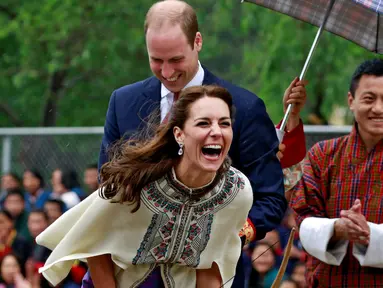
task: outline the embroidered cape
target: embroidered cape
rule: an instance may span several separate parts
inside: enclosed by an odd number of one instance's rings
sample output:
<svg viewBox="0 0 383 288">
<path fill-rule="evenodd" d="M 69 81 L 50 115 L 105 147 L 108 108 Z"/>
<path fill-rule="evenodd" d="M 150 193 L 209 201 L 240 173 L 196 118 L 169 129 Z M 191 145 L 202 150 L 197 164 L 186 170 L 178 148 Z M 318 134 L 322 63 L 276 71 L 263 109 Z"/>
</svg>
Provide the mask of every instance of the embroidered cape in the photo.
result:
<svg viewBox="0 0 383 288">
<path fill-rule="evenodd" d="M 141 194 L 141 207 L 136 213 L 130 213 L 133 207 L 127 204 L 118 204 L 101 198 L 98 190 L 67 212 L 37 237 L 37 243 L 53 250 L 44 267 L 39 270 L 52 285 L 56 285 L 65 278 L 75 260 L 86 261 L 86 258 L 104 254 L 110 254 L 114 263 L 117 287 L 138 287 L 156 267 L 160 266 L 164 283 L 168 287 L 195 287 L 196 279 L 196 269 L 208 269 L 215 261 L 219 268 L 223 282 L 230 287 L 241 251 L 241 242 L 238 234 L 245 222 L 253 201 L 253 195 L 250 183 L 246 176 L 234 168 L 230 168 L 210 191 L 199 199 L 191 196 L 199 192 L 185 186 L 175 178 L 174 171 L 145 187 Z"/>
</svg>

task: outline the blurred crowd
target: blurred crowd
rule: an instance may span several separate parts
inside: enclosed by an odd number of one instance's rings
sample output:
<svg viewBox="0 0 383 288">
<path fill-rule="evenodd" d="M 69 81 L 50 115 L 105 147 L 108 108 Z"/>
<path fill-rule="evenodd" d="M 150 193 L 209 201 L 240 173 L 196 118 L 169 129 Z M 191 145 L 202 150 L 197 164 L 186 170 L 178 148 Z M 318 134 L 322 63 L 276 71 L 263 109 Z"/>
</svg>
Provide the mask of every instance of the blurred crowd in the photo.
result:
<svg viewBox="0 0 383 288">
<path fill-rule="evenodd" d="M 38 170 L 31 169 L 26 171 L 20 176 L 14 173 L 9 173 L 2 175 L 1 182 L 0 203 L 1 207 L 0 214 L 0 288 L 39 288 L 52 287 L 38 272 L 50 254 L 50 250 L 36 244 L 34 239 L 66 211 L 79 203 L 98 188 L 98 176 L 97 164 L 87 166 L 82 176 L 84 185 L 80 185 L 79 176 L 75 171 L 64 169 L 56 169 L 51 173 L 50 186 Z M 293 213 L 289 210 L 280 226 L 276 229 L 268 233 L 264 239 L 255 243 L 245 246 L 248 263 L 248 288 L 266 288 L 271 287 L 280 266 L 291 229 L 296 225 Z M 305 255 L 296 232 L 290 258 L 281 288 L 305 288 Z M 57 288 L 80 288 L 82 279 L 88 269 L 84 262 L 77 262 L 72 268 L 70 274 Z M 47 189 L 48 185 L 51 189 Z"/>
<path fill-rule="evenodd" d="M 29 287 L 38 288 L 52 287 L 37 271 L 41 268 L 52 251 L 35 243 L 35 238 L 66 211 L 79 203 L 98 188 L 97 164 L 87 166 L 83 175 L 83 185 L 81 185 L 77 173 L 71 170 L 57 168 L 52 173 L 49 185 L 38 170 L 32 169 L 25 170 L 22 176 L 14 173 L 3 174 L 1 180 L 0 203 L 1 207 L 0 212 L 0 288 L 25 288 Z M 73 266 L 69 274 L 63 282 L 57 287 L 62 288 L 80 288 L 82 279 L 88 269 L 84 262 L 77 262 Z M 48 185 L 52 189 L 47 189 Z"/>
<path fill-rule="evenodd" d="M 294 212 L 289 208 L 280 226 L 276 229 L 266 234 L 265 238 L 261 240 L 244 247 L 247 256 L 248 266 L 248 279 L 247 288 L 267 288 L 271 287 L 280 267 L 292 228 L 297 226 L 295 220 Z M 290 258 L 280 288 L 304 288 L 308 287 L 306 283 L 305 275 L 306 269 L 305 263 L 306 259 L 306 255 L 299 240 L 299 235 L 296 231 L 290 254 Z"/>
</svg>

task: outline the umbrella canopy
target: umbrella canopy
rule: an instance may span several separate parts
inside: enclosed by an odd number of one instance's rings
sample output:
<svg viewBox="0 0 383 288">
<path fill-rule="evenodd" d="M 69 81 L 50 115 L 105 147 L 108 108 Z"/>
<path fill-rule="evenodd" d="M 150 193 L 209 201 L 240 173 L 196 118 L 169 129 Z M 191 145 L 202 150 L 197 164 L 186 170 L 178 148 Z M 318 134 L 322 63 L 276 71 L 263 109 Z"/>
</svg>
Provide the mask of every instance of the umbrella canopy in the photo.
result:
<svg viewBox="0 0 383 288">
<path fill-rule="evenodd" d="M 336 0 L 332 8 L 324 28 L 326 30 L 353 42 L 375 53 L 383 54 L 383 0 Z M 323 22 L 330 0 L 244 0 L 242 1 L 254 3 L 303 21 L 319 27 Z"/>
<path fill-rule="evenodd" d="M 314 25 L 320 27 L 315 38 L 299 78 L 303 79 L 307 70 L 318 42 L 323 30 L 326 30 L 353 42 L 371 51 L 379 54 L 383 54 L 383 0 L 241 0 L 241 2 L 248 2 L 256 4 L 290 16 Z M 289 104 L 280 127 L 277 131 L 278 140 L 282 141 L 286 124 L 292 108 L 292 104 Z"/>
</svg>

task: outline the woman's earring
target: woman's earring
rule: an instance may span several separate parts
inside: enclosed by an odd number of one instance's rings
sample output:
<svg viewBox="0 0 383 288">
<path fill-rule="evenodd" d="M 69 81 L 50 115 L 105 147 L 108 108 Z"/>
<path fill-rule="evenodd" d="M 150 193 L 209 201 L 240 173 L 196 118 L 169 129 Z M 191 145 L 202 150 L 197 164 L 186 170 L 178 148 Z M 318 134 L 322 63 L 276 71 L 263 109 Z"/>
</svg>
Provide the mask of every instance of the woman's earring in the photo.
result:
<svg viewBox="0 0 383 288">
<path fill-rule="evenodd" d="M 179 143 L 179 147 L 180 147 L 178 152 L 178 156 L 179 154 L 181 156 L 183 153 L 183 144 L 181 143 Z"/>
</svg>

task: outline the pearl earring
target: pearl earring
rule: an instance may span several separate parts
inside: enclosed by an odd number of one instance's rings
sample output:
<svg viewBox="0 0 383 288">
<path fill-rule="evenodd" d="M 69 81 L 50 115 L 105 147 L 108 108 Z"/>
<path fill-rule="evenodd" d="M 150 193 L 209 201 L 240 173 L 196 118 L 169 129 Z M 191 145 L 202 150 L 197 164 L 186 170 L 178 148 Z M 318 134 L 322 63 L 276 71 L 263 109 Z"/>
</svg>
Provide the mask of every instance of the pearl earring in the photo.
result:
<svg viewBox="0 0 383 288">
<path fill-rule="evenodd" d="M 180 150 L 179 148 L 178 155 L 180 155 L 180 157 L 183 153 L 183 145 L 184 144 L 180 143 L 179 144 Z"/>
</svg>

